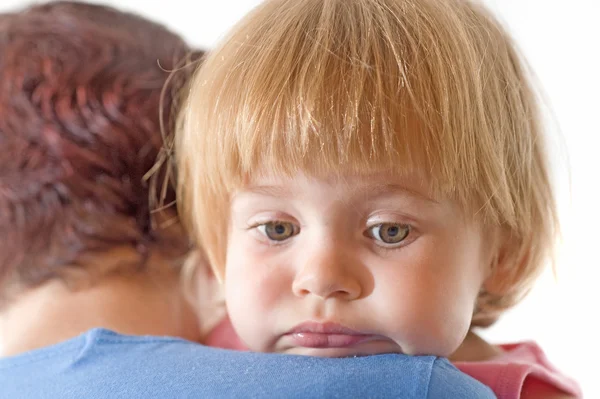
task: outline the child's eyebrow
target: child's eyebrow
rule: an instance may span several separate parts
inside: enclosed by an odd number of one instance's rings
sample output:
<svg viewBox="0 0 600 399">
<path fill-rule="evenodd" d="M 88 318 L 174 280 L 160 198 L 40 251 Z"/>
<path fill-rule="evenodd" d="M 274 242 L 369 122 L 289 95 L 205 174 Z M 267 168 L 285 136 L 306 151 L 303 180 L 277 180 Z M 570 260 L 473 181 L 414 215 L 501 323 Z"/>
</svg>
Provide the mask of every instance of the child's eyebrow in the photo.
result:
<svg viewBox="0 0 600 399">
<path fill-rule="evenodd" d="M 366 185 L 358 185 L 353 191 L 357 194 L 372 199 L 390 194 L 400 194 L 404 195 L 436 204 L 439 204 L 439 201 L 421 192 L 399 184 L 376 184 L 374 185 L 368 184 Z M 236 193 L 233 198 L 239 195 L 255 194 L 281 198 L 294 198 L 298 193 L 294 190 L 284 186 L 272 185 L 261 185 L 259 186 L 251 186 L 246 188 L 241 192 Z"/>
<path fill-rule="evenodd" d="M 441 203 L 431 196 L 427 194 L 403 185 L 397 184 L 379 184 L 377 185 L 368 185 L 361 187 L 360 192 L 369 199 L 373 199 L 377 197 L 385 196 L 387 194 L 400 194 L 404 195 L 436 204 Z"/>
<path fill-rule="evenodd" d="M 232 196 L 234 198 L 239 195 L 255 194 L 276 197 L 290 198 L 294 196 L 294 193 L 286 187 L 274 185 L 262 185 L 260 186 L 251 186 L 246 188 L 242 191 L 236 193 Z"/>
</svg>

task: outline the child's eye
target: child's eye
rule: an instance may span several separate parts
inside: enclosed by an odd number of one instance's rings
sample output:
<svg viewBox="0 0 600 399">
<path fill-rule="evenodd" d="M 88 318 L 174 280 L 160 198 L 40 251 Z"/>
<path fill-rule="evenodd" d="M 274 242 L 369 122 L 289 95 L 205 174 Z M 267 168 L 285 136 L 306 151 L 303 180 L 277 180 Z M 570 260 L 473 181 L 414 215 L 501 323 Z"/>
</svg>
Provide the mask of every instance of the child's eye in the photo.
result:
<svg viewBox="0 0 600 399">
<path fill-rule="evenodd" d="M 290 238 L 298 233 L 299 231 L 298 227 L 293 224 L 288 222 L 275 221 L 262 224 L 257 226 L 257 229 L 264 235 L 271 240 L 276 241 L 283 241 Z"/>
<path fill-rule="evenodd" d="M 367 232 L 369 236 L 370 236 L 376 240 L 386 244 L 397 244 L 403 241 L 408 235 L 410 231 L 410 226 L 408 225 L 397 223 L 382 223 L 370 227 Z"/>
</svg>

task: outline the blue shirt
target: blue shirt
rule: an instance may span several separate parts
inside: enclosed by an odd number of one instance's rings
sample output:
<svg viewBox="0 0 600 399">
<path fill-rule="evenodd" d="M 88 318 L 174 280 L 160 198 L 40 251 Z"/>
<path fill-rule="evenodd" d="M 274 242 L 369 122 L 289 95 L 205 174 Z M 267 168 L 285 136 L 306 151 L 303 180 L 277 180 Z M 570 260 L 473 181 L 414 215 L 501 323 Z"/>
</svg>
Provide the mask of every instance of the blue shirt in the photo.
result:
<svg viewBox="0 0 600 399">
<path fill-rule="evenodd" d="M 411 356 L 392 354 L 352 358 L 326 358 L 231 351 L 207 347 L 175 338 L 143 336 L 125 336 L 103 329 L 93 329 L 78 337 L 59 344 L 12 357 L 0 358 L 0 399 L 61 398 L 65 399 L 126 398 L 348 398 L 495 398 L 491 390 L 458 370 L 445 359 L 429 356 Z"/>
</svg>

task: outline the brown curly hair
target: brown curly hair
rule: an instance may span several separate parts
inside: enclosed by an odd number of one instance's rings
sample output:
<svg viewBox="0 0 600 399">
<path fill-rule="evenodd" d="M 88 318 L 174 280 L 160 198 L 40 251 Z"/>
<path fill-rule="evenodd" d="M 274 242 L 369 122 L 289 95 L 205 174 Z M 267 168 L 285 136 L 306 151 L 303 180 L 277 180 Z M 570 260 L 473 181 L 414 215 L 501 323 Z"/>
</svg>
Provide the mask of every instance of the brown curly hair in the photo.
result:
<svg viewBox="0 0 600 399">
<path fill-rule="evenodd" d="M 144 177 L 154 164 L 162 146 L 160 114 L 169 122 L 176 104 L 176 93 L 186 79 L 181 73 L 169 80 L 170 72 L 192 53 L 182 39 L 161 26 L 135 15 L 102 6 L 69 2 L 55 2 L 0 16 L 0 194 L 0 293 L 7 293 L 7 286 L 31 287 L 55 278 L 65 278 L 73 271 L 90 271 L 83 259 L 125 245 L 136 250 L 139 255 L 134 265 L 116 262 L 108 271 L 143 270 L 146 257 L 151 250 L 169 251 L 170 256 L 186 253 L 188 241 L 180 228 L 152 229 L 155 214 L 151 212 L 148 185 Z M 174 193 L 168 189 L 165 202 L 173 201 Z M 161 91 L 167 81 L 170 85 L 161 101 Z"/>
</svg>

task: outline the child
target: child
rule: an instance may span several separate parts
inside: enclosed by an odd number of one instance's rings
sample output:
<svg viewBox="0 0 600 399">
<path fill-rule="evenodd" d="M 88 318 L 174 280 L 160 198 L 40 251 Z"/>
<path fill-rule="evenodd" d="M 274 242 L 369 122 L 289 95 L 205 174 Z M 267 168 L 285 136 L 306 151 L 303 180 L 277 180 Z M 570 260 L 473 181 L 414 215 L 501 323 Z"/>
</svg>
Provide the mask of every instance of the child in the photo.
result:
<svg viewBox="0 0 600 399">
<path fill-rule="evenodd" d="M 154 163 L 162 145 L 159 108 L 167 119 L 180 102 L 171 93 L 187 80 L 188 68 L 169 81 L 169 72 L 191 51 L 181 38 L 154 22 L 105 6 L 73 2 L 51 2 L 0 15 L 0 79 L 0 218 L 0 398 L 268 398 L 342 397 L 443 398 L 453 391 L 452 397 L 486 398 L 494 396 L 485 386 L 455 369 L 445 359 L 386 356 L 360 359 L 333 359 L 218 350 L 188 341 L 196 340 L 211 344 L 223 336 L 222 322 L 217 329 L 204 317 L 200 319 L 183 296 L 180 281 L 181 259 L 187 254 L 188 240 L 172 207 L 150 213 L 149 189 L 142 179 Z M 199 292 L 207 299 L 210 278 L 205 267 L 197 267 L 195 282 L 205 280 Z M 170 202 L 175 192 L 165 187 L 165 199 Z M 403 371 L 395 380 L 387 377 Z M 411 381 L 421 382 L 414 390 Z"/>
<path fill-rule="evenodd" d="M 458 360 L 484 361 L 502 354 L 500 349 L 487 344 L 470 332 L 471 327 L 491 325 L 506 310 L 517 304 L 535 281 L 552 250 L 557 221 L 536 101 L 524 65 L 507 33 L 482 6 L 463 0 L 274 0 L 263 3 L 239 23 L 197 72 L 175 142 L 183 211 L 191 221 L 190 228 L 224 283 L 227 306 L 234 327 L 250 350 L 333 357 L 342 357 L 394 352 L 415 355 L 449 356 L 456 352 Z M 507 382 L 498 377 L 499 364 L 482 374 L 477 366 L 464 368 L 492 386 L 500 397 L 528 397 L 526 381 L 534 381 L 549 394 L 578 394 L 577 386 L 538 360 L 534 371 L 521 369 Z"/>
</svg>

